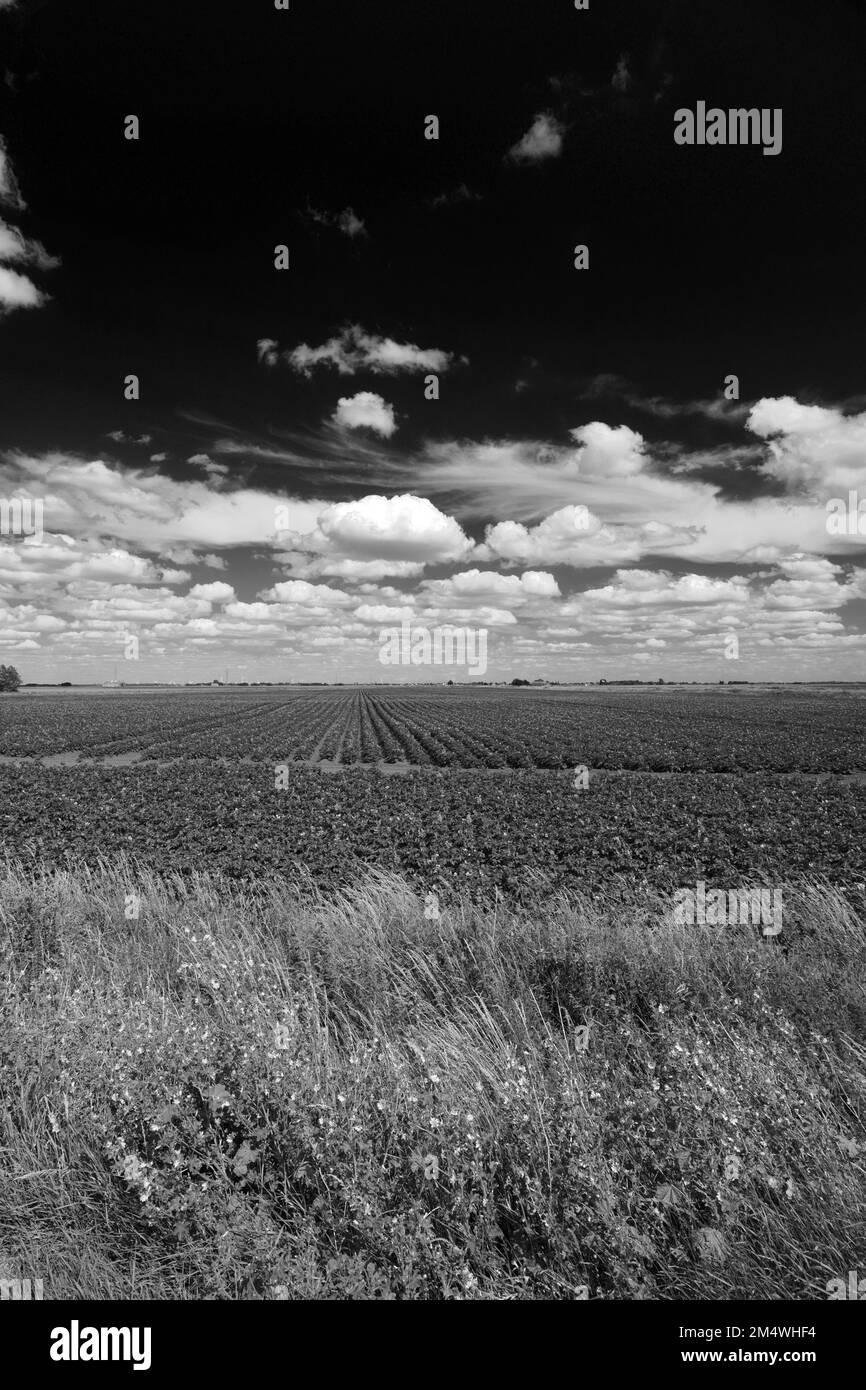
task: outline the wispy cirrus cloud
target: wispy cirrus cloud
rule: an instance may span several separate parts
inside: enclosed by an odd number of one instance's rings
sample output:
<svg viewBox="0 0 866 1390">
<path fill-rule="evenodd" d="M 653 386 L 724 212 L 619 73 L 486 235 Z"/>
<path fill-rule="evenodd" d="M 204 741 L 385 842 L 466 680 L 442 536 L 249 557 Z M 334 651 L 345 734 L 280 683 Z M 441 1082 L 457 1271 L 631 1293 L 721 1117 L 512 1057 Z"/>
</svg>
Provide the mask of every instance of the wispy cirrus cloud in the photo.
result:
<svg viewBox="0 0 866 1390">
<path fill-rule="evenodd" d="M 600 373 L 591 379 L 581 392 L 581 399 L 607 399 L 621 401 L 632 409 L 661 419 L 672 420 L 682 417 L 699 416 L 720 422 L 739 423 L 746 420 L 752 403 L 726 399 L 721 391 L 717 397 L 689 399 L 679 401 L 658 395 L 648 395 L 640 391 L 628 380 L 614 373 Z"/>
<path fill-rule="evenodd" d="M 698 451 L 702 466 L 724 475 L 727 452 L 737 469 L 747 456 L 750 466 L 749 488 L 738 490 L 696 475 L 695 459 L 683 446 L 651 446 L 639 433 L 624 425 L 613 427 L 597 420 L 569 431 L 576 447 L 528 440 L 433 441 L 411 465 L 415 485 L 432 496 L 446 497 L 456 516 L 501 519 L 488 525 L 480 557 L 506 564 L 562 563 L 577 566 L 637 562 L 642 555 L 666 555 L 704 564 L 777 562 L 793 551 L 817 555 L 842 555 L 851 560 L 866 550 L 866 534 L 830 535 L 826 526 L 828 500 L 860 487 L 866 495 L 866 412 L 846 416 L 839 407 L 802 406 L 791 397 L 761 400 L 751 407 L 746 424 L 747 442 L 712 452 Z"/>
</svg>

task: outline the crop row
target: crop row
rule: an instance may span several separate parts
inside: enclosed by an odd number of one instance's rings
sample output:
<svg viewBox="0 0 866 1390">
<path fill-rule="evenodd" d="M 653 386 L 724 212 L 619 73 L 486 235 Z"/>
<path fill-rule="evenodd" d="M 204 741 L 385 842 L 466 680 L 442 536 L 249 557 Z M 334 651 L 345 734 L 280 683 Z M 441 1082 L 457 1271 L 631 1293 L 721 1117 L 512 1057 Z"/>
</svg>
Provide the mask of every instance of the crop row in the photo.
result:
<svg viewBox="0 0 866 1390">
<path fill-rule="evenodd" d="M 615 770 L 798 771 L 848 772 L 866 769 L 866 699 L 851 690 L 827 696 L 791 690 L 763 693 L 660 690 L 502 690 L 479 688 L 302 688 L 257 691 L 82 694 L 0 697 L 0 755 L 23 757 L 77 751 L 89 759 L 135 751 L 150 760 L 194 759 L 273 763 L 287 761 L 398 762 L 447 768 L 572 768 L 579 765 Z"/>
<path fill-rule="evenodd" d="M 635 888 L 695 884 L 699 877 L 726 887 L 804 876 L 849 884 L 866 880 L 866 786 L 804 777 L 676 775 L 666 778 L 598 774 L 584 791 L 575 789 L 571 775 L 523 769 L 506 776 L 479 777 L 468 771 L 426 769 L 391 778 L 358 768 L 330 778 L 300 764 L 291 768 L 286 790 L 276 790 L 273 770 L 265 765 L 143 764 L 135 767 L 50 769 L 32 763 L 0 768 L 0 840 L 7 853 L 62 862 L 67 854 L 87 859 L 122 851 L 163 870 L 221 869 L 230 875 L 266 882 L 269 876 L 302 868 L 324 883 L 348 881 L 361 864 L 395 868 L 424 884 L 514 891 L 539 871 L 552 883 L 596 889 L 613 880 Z"/>
</svg>

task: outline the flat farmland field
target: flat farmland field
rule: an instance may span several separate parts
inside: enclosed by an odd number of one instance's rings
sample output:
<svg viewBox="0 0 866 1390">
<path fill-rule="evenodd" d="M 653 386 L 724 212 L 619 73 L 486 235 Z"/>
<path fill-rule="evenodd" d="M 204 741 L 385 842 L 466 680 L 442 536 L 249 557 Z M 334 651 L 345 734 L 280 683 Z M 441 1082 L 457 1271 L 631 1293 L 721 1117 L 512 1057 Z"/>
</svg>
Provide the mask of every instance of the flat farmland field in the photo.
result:
<svg viewBox="0 0 866 1390">
<path fill-rule="evenodd" d="M 8 853 L 51 862 L 122 852 L 161 871 L 214 869 L 243 880 L 303 871 L 322 884 L 349 882 L 364 865 L 394 870 L 429 888 L 519 891 L 533 872 L 554 884 L 599 890 L 606 885 L 667 888 L 674 882 L 801 874 L 853 885 L 866 878 L 866 705 L 861 687 L 791 690 L 764 688 L 521 689 L 288 687 L 263 689 L 27 693 L 5 698 L 0 708 L 0 835 Z"/>
<path fill-rule="evenodd" d="M 289 687 L 268 690 L 98 691 L 20 694 L 0 704 L 0 755 L 4 760 L 62 755 L 100 762 L 123 756 L 132 761 L 201 760 L 359 764 L 400 763 L 447 768 L 568 768 L 582 764 L 609 770 L 676 771 L 837 772 L 866 771 L 866 687 L 826 687 L 822 693 L 769 688 L 711 690 L 674 687 L 556 689 L 396 688 Z"/>
<path fill-rule="evenodd" d="M 0 1166 L 0 1247 L 43 1274 L 52 1296 L 181 1299 L 815 1299 L 834 1270 L 854 1268 L 866 1202 L 863 1072 L 866 962 L 866 706 L 861 688 L 467 688 L 438 686 L 29 691 L 0 698 L 0 1056 L 7 1091 L 5 1178 Z M 725 919 L 676 913 L 677 895 L 703 886 L 725 904 Z M 742 916 L 742 890 L 773 903 L 772 919 Z"/>
</svg>

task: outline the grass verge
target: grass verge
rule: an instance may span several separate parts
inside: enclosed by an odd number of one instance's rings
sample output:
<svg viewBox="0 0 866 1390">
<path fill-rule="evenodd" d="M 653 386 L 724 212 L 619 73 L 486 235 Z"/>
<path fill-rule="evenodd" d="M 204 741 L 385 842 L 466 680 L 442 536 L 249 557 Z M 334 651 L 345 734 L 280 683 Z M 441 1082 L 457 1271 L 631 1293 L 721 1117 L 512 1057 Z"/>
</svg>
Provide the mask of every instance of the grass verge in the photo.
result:
<svg viewBox="0 0 866 1390">
<path fill-rule="evenodd" d="M 275 882 L 256 893 L 216 876 L 165 877 L 119 860 L 60 871 L 0 864 L 0 1277 L 41 1277 L 51 1298 L 616 1298 L 823 1299 L 827 1281 L 866 1265 L 866 1124 L 866 926 L 862 915 L 829 886 L 802 884 L 785 898 L 791 925 L 776 942 L 751 929 L 678 925 L 668 901 L 646 899 L 629 907 L 540 892 L 532 907 L 443 902 L 439 916 L 400 878 L 375 873 L 340 895 L 324 896 L 307 881 Z"/>
</svg>

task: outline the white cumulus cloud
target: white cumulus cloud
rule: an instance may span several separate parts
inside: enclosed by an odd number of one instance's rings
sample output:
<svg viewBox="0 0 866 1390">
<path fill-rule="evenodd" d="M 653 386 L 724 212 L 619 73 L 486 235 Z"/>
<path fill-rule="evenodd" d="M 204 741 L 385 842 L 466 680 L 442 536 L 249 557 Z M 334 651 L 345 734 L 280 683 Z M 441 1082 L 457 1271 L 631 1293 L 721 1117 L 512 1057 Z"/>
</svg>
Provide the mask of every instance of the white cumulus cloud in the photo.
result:
<svg viewBox="0 0 866 1390">
<path fill-rule="evenodd" d="M 353 429 L 368 428 L 383 437 L 390 438 L 395 432 L 397 428 L 393 407 L 378 394 L 370 392 L 360 392 L 353 396 L 340 398 L 332 419 L 339 427 Z"/>
<path fill-rule="evenodd" d="M 447 371 L 453 363 L 453 354 L 437 348 L 423 348 L 411 343 L 400 343 L 393 339 L 366 332 L 359 324 L 345 326 L 339 333 L 316 348 L 304 343 L 282 354 L 282 359 L 297 373 L 309 376 L 316 367 L 325 366 L 336 369 L 341 375 L 353 375 L 362 370 L 377 374 L 393 374 L 425 371 L 435 373 Z M 259 359 L 267 365 L 275 365 L 276 344 L 272 340 L 259 340 Z"/>
</svg>

